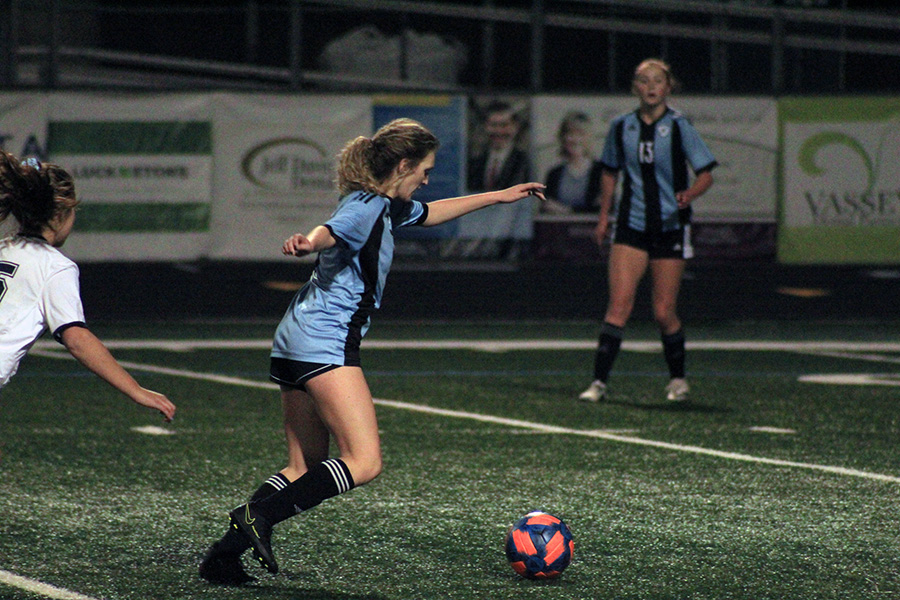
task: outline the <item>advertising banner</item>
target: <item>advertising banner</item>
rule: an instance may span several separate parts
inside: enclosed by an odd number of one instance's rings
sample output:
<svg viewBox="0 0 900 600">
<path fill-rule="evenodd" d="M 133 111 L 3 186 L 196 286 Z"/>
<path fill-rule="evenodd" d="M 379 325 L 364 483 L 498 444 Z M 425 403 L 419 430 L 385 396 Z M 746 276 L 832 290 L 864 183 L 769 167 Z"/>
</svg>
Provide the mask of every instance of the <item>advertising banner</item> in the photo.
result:
<svg viewBox="0 0 900 600">
<path fill-rule="evenodd" d="M 0 148 L 21 158 L 33 157 L 46 161 L 46 135 L 49 103 L 45 95 L 25 93 L 0 94 Z M 0 237 L 15 232 L 16 224 L 10 219 L 0 225 Z"/>
<path fill-rule="evenodd" d="M 372 135 L 372 102 L 370 96 L 334 95 L 257 95 L 223 94 L 216 97 L 214 110 L 215 132 L 215 199 L 212 216 L 212 228 L 215 233 L 210 241 L 209 255 L 214 258 L 277 260 L 282 258 L 280 248 L 286 238 L 298 232 L 305 233 L 327 220 L 337 205 L 338 195 L 334 182 L 334 169 L 336 157 L 345 143 L 358 135 Z"/>
<path fill-rule="evenodd" d="M 48 96 L 41 94 L 17 93 L 0 94 L 0 148 L 21 158 L 34 157 L 43 160 L 47 160 L 47 128 L 49 105 Z"/>
<path fill-rule="evenodd" d="M 781 179 L 782 195 L 778 240 L 778 257 L 781 262 L 804 264 L 900 264 L 900 155 L 900 98 L 837 98 L 786 98 L 779 102 L 783 155 Z"/>
<path fill-rule="evenodd" d="M 77 194 L 81 202 L 77 224 L 78 234 L 66 243 L 67 253 L 75 260 L 110 260 L 114 261 L 191 259 L 203 253 L 209 227 L 212 162 L 212 126 L 209 117 L 209 95 L 172 95 L 59 94 L 52 97 L 48 130 L 48 157 L 66 168 L 75 176 Z"/>
<path fill-rule="evenodd" d="M 632 96 L 519 96 L 500 98 L 427 95 L 376 96 L 345 94 L 246 94 L 0 93 L 0 146 L 14 154 L 56 161 L 74 173 L 80 205 L 76 229 L 65 250 L 74 260 L 106 261 L 226 259 L 281 260 L 280 243 L 293 233 L 306 231 L 328 219 L 339 197 L 333 182 L 335 158 L 348 139 L 369 134 L 393 117 L 406 116 L 420 120 L 436 132 L 443 143 L 429 184 L 416 193 L 424 201 L 485 189 L 490 171 L 480 159 L 495 156 L 493 136 L 505 132 L 513 143 L 504 160 L 528 165 L 528 179 L 541 180 L 562 161 L 558 131 L 565 116 L 578 111 L 589 119 L 591 155 L 600 155 L 609 123 L 617 115 L 637 108 Z M 716 156 L 715 185 L 695 204 L 695 246 L 700 257 L 774 257 L 778 224 L 777 258 L 786 263 L 900 264 L 900 111 L 900 99 L 894 97 L 750 98 L 675 97 L 671 105 L 687 115 Z M 524 252 L 548 259 L 596 257 L 592 213 L 548 213 L 527 200 L 513 206 L 489 207 L 441 227 L 405 231 L 397 250 L 412 255 L 515 260 Z M 517 117 L 513 125 L 499 127 L 488 118 L 499 102 Z"/>
</svg>

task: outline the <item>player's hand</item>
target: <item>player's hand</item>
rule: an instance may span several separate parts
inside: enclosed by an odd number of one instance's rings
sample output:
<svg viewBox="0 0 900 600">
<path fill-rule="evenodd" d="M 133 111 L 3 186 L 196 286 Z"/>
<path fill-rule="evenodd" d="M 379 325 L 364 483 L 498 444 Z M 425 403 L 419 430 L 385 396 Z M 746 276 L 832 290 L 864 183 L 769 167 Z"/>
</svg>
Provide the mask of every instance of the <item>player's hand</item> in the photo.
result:
<svg viewBox="0 0 900 600">
<path fill-rule="evenodd" d="M 531 182 L 516 185 L 501 191 L 500 202 L 505 203 L 515 202 L 529 196 L 536 196 L 542 201 L 547 201 L 544 195 L 545 185 L 540 183 Z"/>
<path fill-rule="evenodd" d="M 158 410 L 163 415 L 165 422 L 172 422 L 176 409 L 175 405 L 164 395 L 141 387 L 138 393 L 132 398 L 135 402 L 149 408 Z"/>
<path fill-rule="evenodd" d="M 301 257 L 310 254 L 313 250 L 312 242 L 303 234 L 297 233 L 288 238 L 284 243 L 282 247 L 282 251 L 284 255 Z"/>
<path fill-rule="evenodd" d="M 687 190 L 676 193 L 675 195 L 677 203 L 679 209 L 683 209 L 689 206 L 694 198 Z"/>
<path fill-rule="evenodd" d="M 595 240 L 597 244 L 602 246 L 609 231 L 609 220 L 608 215 L 601 213 L 598 218 L 598 222 L 593 231 Z"/>
</svg>

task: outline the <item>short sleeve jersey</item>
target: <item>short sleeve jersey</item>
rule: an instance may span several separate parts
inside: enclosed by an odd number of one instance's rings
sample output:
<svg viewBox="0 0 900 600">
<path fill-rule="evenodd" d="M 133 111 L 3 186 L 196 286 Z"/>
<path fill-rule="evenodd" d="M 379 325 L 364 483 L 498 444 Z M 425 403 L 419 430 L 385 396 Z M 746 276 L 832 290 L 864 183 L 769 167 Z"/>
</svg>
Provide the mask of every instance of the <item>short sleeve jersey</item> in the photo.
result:
<svg viewBox="0 0 900 600">
<path fill-rule="evenodd" d="M 22 358 L 47 327 L 59 342 L 63 330 L 72 325 L 84 325 L 84 316 L 79 287 L 79 271 L 76 264 L 43 239 L 23 236 L 14 236 L 0 240 L 0 387 L 4 386 L 15 373 Z"/>
<path fill-rule="evenodd" d="M 368 192 L 359 191 L 345 195 L 325 225 L 338 243 L 320 253 L 310 280 L 298 291 L 276 330 L 271 356 L 306 362 L 345 365 L 359 365 L 359 345 L 370 324 L 370 316 L 380 305 L 386 279 L 392 263 L 394 248 L 394 231 L 399 228 L 423 223 L 428 215 L 427 205 L 417 201 L 404 202 Z"/>
<path fill-rule="evenodd" d="M 679 210 L 675 195 L 690 186 L 688 166 L 696 173 L 713 169 L 717 164 L 713 155 L 689 121 L 679 112 L 669 108 L 656 122 L 649 124 L 640 119 L 637 111 L 618 116 L 612 121 L 601 157 L 602 165 L 609 170 L 624 171 L 622 194 L 617 207 L 617 223 L 624 223 L 638 231 L 654 232 L 675 230 L 690 220 L 691 207 Z"/>
</svg>

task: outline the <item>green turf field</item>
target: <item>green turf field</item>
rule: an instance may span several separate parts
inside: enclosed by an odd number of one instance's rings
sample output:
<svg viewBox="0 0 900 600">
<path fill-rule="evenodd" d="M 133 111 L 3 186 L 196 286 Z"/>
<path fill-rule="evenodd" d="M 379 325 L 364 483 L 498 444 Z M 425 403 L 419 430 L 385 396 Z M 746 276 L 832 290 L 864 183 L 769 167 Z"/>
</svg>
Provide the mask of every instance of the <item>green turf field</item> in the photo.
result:
<svg viewBox="0 0 900 600">
<path fill-rule="evenodd" d="M 206 546 L 224 531 L 227 513 L 284 463 L 277 392 L 267 383 L 268 343 L 275 323 L 101 326 L 96 331 L 145 386 L 165 392 L 180 408 L 172 425 L 125 400 L 47 341 L 37 346 L 0 397 L 0 599 L 54 598 L 111 600 L 614 599 L 900 599 L 900 323 L 820 323 L 798 322 L 698 324 L 688 330 L 692 404 L 676 409 L 661 401 L 667 379 L 656 333 L 642 324 L 631 327 L 611 380 L 611 401 L 598 405 L 579 404 L 574 398 L 589 383 L 596 326 L 591 323 L 375 323 L 363 349 L 364 366 L 378 403 L 386 470 L 379 479 L 276 527 L 273 546 L 284 573 L 272 577 L 246 560 L 258 583 L 240 588 L 211 587 L 197 577 L 197 564 Z M 533 508 L 555 513 L 571 525 L 576 559 L 560 579 L 546 583 L 520 579 L 507 564 L 501 545 L 508 525 Z"/>
</svg>

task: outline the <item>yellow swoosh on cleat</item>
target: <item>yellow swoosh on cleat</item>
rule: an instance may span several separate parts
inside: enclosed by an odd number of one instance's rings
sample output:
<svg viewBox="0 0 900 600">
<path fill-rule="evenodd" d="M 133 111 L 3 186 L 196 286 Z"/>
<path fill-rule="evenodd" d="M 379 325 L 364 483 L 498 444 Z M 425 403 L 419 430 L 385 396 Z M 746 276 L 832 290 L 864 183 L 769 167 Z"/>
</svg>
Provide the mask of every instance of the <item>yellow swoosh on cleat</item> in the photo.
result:
<svg viewBox="0 0 900 600">
<path fill-rule="evenodd" d="M 249 510 L 249 505 L 245 505 L 245 521 L 248 525 L 252 525 L 255 521 L 257 519 L 253 518 L 249 518 L 251 517 Z"/>
</svg>

